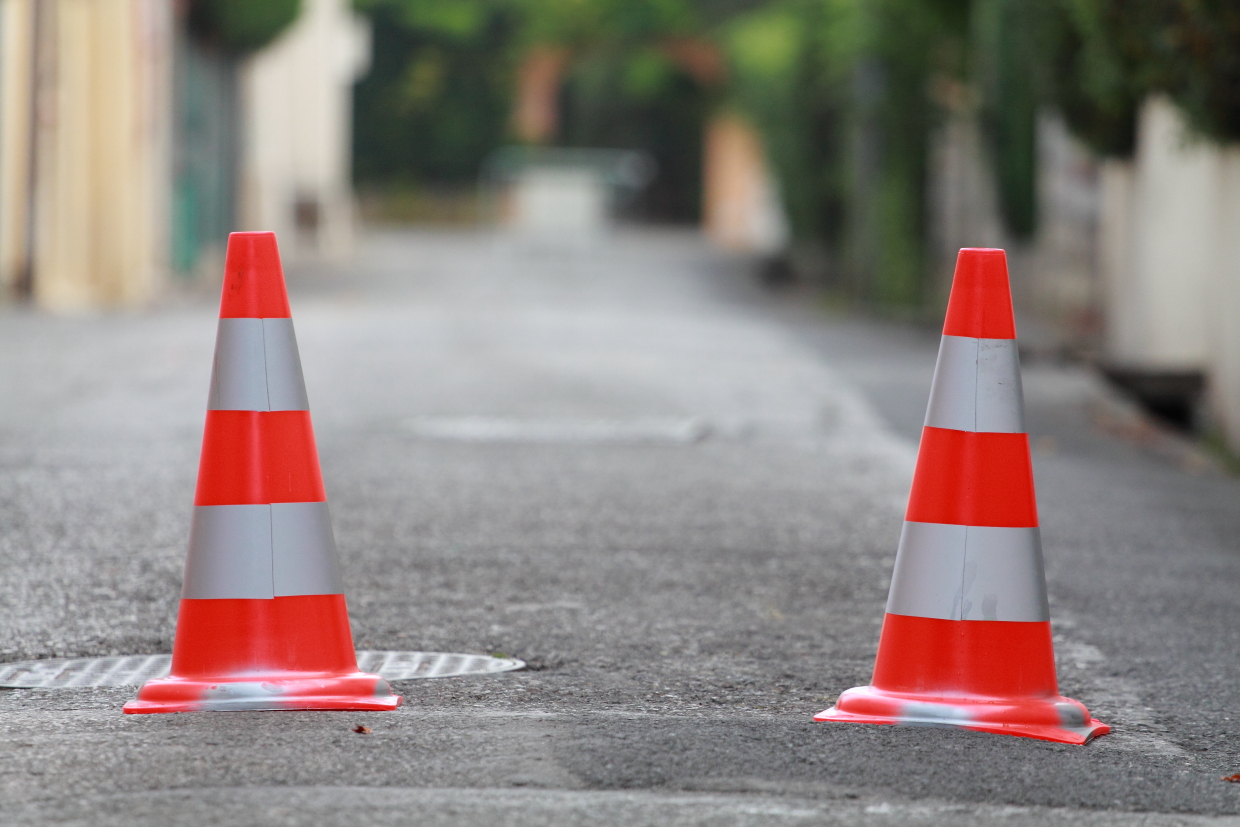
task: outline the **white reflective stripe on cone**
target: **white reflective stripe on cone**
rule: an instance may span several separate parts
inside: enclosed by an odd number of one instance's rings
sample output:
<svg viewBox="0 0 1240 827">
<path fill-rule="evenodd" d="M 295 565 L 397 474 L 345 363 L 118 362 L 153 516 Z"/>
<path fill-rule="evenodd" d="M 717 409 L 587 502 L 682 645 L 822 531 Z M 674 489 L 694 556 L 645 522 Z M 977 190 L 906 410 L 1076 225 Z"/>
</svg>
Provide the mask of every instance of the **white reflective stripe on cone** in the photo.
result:
<svg viewBox="0 0 1240 827">
<path fill-rule="evenodd" d="M 968 526 L 966 532 L 965 564 L 961 608 L 961 620 L 1049 621 L 1049 613 L 1039 528 Z"/>
<path fill-rule="evenodd" d="M 1026 433 L 1023 412 L 1023 393 L 1017 341 L 1013 339 L 978 339 L 977 376 L 976 431 L 987 432 Z"/>
<path fill-rule="evenodd" d="M 965 526 L 914 522 L 907 522 L 903 525 L 886 608 L 887 613 L 942 619 L 959 619 L 959 605 L 966 540 Z"/>
<path fill-rule="evenodd" d="M 279 503 L 271 505 L 272 547 L 274 595 L 281 596 L 343 593 L 343 585 L 338 568 L 337 555 L 327 502 Z"/>
<path fill-rule="evenodd" d="M 213 368 L 207 410 L 236 410 L 265 411 L 269 409 L 262 319 L 226 318 L 219 320 Z"/>
<path fill-rule="evenodd" d="M 309 406 L 292 318 L 269 318 L 263 320 L 268 395 L 271 411 L 292 410 L 309 410 Z"/>
<path fill-rule="evenodd" d="M 904 522 L 886 610 L 893 614 L 953 620 L 1046 621 L 1049 617 L 1038 528 L 982 527 L 927 523 Z"/>
<path fill-rule="evenodd" d="M 190 599 L 270 599 L 276 596 L 343 593 L 338 567 L 327 502 L 264 505 L 195 506 L 182 597 Z"/>
<path fill-rule="evenodd" d="M 1015 339 L 982 339 L 944 335 L 941 341 L 925 422 L 926 426 L 974 432 L 1024 433 L 1023 398 L 1017 345 Z"/>
<path fill-rule="evenodd" d="M 182 597 L 190 599 L 219 599 L 230 598 L 269 599 L 273 597 L 271 522 L 270 505 L 225 505 L 221 506 L 194 506 Z"/>
<path fill-rule="evenodd" d="M 288 318 L 263 319 L 249 318 L 225 318 L 219 320 L 216 349 L 208 406 L 208 410 L 237 410 L 258 411 L 309 410 L 292 321 Z"/>
</svg>

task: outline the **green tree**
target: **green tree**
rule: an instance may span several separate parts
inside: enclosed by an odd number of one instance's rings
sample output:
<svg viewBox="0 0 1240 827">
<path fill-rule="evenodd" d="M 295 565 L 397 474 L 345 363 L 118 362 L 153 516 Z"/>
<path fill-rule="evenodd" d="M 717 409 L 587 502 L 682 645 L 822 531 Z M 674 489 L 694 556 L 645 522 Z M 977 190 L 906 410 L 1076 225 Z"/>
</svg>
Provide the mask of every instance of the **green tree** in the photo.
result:
<svg viewBox="0 0 1240 827">
<path fill-rule="evenodd" d="M 373 53 L 371 71 L 355 86 L 353 173 L 359 183 L 377 185 L 433 185 L 473 180 L 486 156 L 504 141 L 510 105 L 511 68 L 508 50 L 515 24 L 507 10 L 494 3 L 464 1 L 447 3 L 405 2 L 401 0 L 372 0 L 361 5 L 373 22 Z"/>
<path fill-rule="evenodd" d="M 700 179 L 701 126 L 708 104 L 706 90 L 657 47 L 663 42 L 700 33 L 705 23 L 689 0 L 360 0 L 357 6 L 375 21 L 374 61 L 371 73 L 359 84 L 355 97 L 355 174 L 362 183 L 463 183 L 474 179 L 488 154 L 513 137 L 508 132 L 516 70 L 522 57 L 532 48 L 559 48 L 570 55 L 561 98 L 562 114 L 557 142 L 566 145 L 644 149 L 653 153 L 662 171 L 647 195 L 647 208 L 655 218 L 695 219 Z"/>
<path fill-rule="evenodd" d="M 295 20 L 300 12 L 301 0 L 190 0 L 188 14 L 190 30 L 201 39 L 232 52 L 254 51 L 268 44 Z"/>
<path fill-rule="evenodd" d="M 921 302 L 925 268 L 927 146 L 940 112 L 927 93 L 936 76 L 963 77 L 968 36 L 969 4 L 964 0 L 782 0 L 752 10 L 728 25 L 725 39 L 736 75 L 733 86 L 734 102 L 761 126 L 779 173 L 794 233 L 800 243 L 818 244 L 829 250 L 834 282 L 850 285 L 857 297 L 888 305 L 911 306 Z"/>
<path fill-rule="evenodd" d="M 1037 227 L 1037 120 L 1039 111 L 1047 100 L 1053 83 L 1045 59 L 1054 42 L 1055 26 L 1045 4 L 1020 0 L 975 0 L 971 8 L 972 65 L 969 73 L 980 94 L 982 118 L 996 180 L 999 204 L 1006 227 L 1015 238 L 1026 239 L 1032 237 Z"/>
<path fill-rule="evenodd" d="M 1142 99 L 1157 91 L 1171 95 L 1200 133 L 1224 141 L 1240 140 L 1240 6 L 1229 0 L 1058 0 L 1050 5 L 1057 28 L 1058 43 L 1044 56 L 1055 77 L 1053 98 L 1076 133 L 1102 154 L 1126 156 L 1134 149 L 1136 113 Z"/>
<path fill-rule="evenodd" d="M 1192 124 L 1205 134 L 1223 141 L 1240 141 L 1240 5 L 1230 0 L 1177 0 L 1167 3 L 1168 24 L 1164 36 L 1155 40 L 1154 46 L 1166 66 L 1161 73 L 1166 79 L 1167 89 L 1186 112 Z"/>
</svg>

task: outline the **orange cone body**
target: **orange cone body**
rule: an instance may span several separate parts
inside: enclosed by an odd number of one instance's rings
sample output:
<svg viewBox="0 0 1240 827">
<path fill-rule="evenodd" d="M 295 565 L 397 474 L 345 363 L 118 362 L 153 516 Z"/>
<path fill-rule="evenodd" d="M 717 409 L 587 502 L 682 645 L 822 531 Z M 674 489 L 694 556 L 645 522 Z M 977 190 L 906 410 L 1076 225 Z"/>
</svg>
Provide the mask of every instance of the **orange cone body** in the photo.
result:
<svg viewBox="0 0 1240 827">
<path fill-rule="evenodd" d="M 1079 744 L 1110 731 L 1079 703 L 1058 694 L 1028 437 L 1025 429 L 1015 327 L 1004 251 L 966 248 L 959 255 L 907 511 L 898 551 L 871 685 L 848 690 L 815 721 L 949 726 Z"/>
<path fill-rule="evenodd" d="M 358 670 L 283 275 L 274 233 L 232 233 L 229 239 L 219 325 L 189 547 L 170 676 L 147 682 L 124 710 L 127 714 L 202 710 L 309 709 L 391 710 L 401 703 L 381 677 Z"/>
</svg>

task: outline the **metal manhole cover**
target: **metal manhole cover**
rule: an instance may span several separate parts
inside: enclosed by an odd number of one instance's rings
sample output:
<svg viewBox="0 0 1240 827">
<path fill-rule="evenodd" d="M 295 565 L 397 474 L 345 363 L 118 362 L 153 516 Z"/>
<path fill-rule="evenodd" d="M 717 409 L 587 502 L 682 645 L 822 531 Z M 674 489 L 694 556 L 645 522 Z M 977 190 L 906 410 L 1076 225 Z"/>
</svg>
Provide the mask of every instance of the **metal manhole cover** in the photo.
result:
<svg viewBox="0 0 1240 827">
<path fill-rule="evenodd" d="M 94 658 L 38 660 L 0 664 L 0 688 L 72 688 L 138 686 L 149 680 L 166 676 L 170 671 L 171 655 L 141 655 Z M 380 651 L 357 651 L 359 670 L 377 673 L 387 681 L 397 681 L 505 672 L 525 667 L 524 662 L 517 659 L 453 653 Z"/>
</svg>

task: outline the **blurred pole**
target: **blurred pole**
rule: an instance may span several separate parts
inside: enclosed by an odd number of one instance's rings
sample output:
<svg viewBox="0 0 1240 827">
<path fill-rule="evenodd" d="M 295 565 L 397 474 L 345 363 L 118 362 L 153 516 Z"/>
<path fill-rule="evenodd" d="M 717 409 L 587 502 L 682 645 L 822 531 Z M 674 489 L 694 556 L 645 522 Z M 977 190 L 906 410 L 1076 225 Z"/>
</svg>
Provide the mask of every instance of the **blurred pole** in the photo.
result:
<svg viewBox="0 0 1240 827">
<path fill-rule="evenodd" d="M 37 24 L 37 4 L 35 0 L 0 0 L 0 287 L 21 294 L 29 293 L 32 258 L 32 222 L 34 173 L 33 142 L 34 122 L 33 116 L 35 48 Z"/>
<path fill-rule="evenodd" d="M 239 152 L 238 56 L 213 44 L 205 44 L 191 33 L 182 7 L 174 32 L 172 175 L 170 222 L 171 232 L 170 257 L 172 269 L 183 278 L 202 278 L 214 282 L 222 272 L 227 235 L 236 228 L 237 187 Z"/>
<path fill-rule="evenodd" d="M 559 126 L 558 98 L 561 80 L 569 57 L 568 50 L 549 47 L 536 47 L 525 55 L 518 72 L 518 84 L 513 117 L 513 127 L 518 139 L 524 143 L 545 144 L 553 140 Z"/>
<path fill-rule="evenodd" d="M 782 252 L 788 241 L 788 229 L 774 177 L 770 170 L 761 136 L 754 127 L 737 115 L 726 113 L 714 118 L 707 124 L 703 162 L 703 230 L 710 239 L 726 249 L 768 255 Z"/>
</svg>

